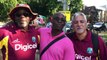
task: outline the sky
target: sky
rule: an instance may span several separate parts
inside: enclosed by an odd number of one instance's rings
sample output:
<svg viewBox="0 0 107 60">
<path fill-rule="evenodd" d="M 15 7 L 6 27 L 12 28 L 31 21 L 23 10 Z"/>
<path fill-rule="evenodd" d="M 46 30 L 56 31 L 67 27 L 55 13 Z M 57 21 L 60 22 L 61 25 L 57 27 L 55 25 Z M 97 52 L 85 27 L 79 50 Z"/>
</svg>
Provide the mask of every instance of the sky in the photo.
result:
<svg viewBox="0 0 107 60">
<path fill-rule="evenodd" d="M 83 4 L 87 6 L 96 6 L 96 8 L 104 10 L 107 10 L 107 4 L 107 0 L 83 0 Z M 104 7 L 105 5 L 106 7 Z"/>
</svg>

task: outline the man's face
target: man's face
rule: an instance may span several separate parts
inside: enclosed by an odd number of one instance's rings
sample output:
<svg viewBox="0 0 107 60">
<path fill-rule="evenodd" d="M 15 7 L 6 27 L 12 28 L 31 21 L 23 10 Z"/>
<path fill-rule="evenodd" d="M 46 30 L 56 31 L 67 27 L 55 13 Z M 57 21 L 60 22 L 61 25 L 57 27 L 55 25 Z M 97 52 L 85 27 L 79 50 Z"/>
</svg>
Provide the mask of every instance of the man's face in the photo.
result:
<svg viewBox="0 0 107 60">
<path fill-rule="evenodd" d="M 66 22 L 66 21 L 63 16 L 56 16 L 58 17 L 53 17 L 53 20 L 51 21 L 52 25 L 52 29 L 60 30 L 60 32 L 63 28 Z"/>
<path fill-rule="evenodd" d="M 31 19 L 30 17 L 31 15 L 29 12 L 23 9 L 18 10 L 14 15 L 15 17 L 15 21 L 19 27 L 23 28 L 28 27 L 29 23 Z"/>
<path fill-rule="evenodd" d="M 78 34 L 81 34 L 85 32 L 87 27 L 87 22 L 84 18 L 83 16 L 77 16 L 73 22 L 72 25 L 73 23 L 73 27 L 74 31 Z"/>
</svg>

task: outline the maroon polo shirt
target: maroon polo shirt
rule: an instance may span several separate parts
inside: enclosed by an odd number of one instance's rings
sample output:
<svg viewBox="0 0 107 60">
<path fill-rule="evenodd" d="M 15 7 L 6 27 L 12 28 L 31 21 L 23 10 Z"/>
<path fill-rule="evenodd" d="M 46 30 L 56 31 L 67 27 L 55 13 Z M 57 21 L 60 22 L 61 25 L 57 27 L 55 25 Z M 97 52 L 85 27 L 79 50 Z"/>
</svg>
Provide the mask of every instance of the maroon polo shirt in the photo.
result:
<svg viewBox="0 0 107 60">
<path fill-rule="evenodd" d="M 27 31 L 26 32 L 21 30 L 13 24 L 9 24 L 11 25 L 8 25 L 0 29 L 0 49 L 2 49 L 3 56 L 3 60 L 35 60 L 35 56 L 37 45 L 38 39 L 36 31 L 33 27 L 29 27 L 29 30 Z"/>
<path fill-rule="evenodd" d="M 74 45 L 75 53 L 75 60 L 96 60 L 96 56 L 97 56 L 95 52 L 93 50 L 93 46 L 91 37 L 91 33 L 89 30 L 88 33 L 85 39 L 84 39 L 80 41 L 77 37 L 75 33 L 71 39 Z M 98 36 L 99 44 L 100 56 L 101 60 L 107 60 L 107 49 L 104 42 L 100 36 Z"/>
</svg>

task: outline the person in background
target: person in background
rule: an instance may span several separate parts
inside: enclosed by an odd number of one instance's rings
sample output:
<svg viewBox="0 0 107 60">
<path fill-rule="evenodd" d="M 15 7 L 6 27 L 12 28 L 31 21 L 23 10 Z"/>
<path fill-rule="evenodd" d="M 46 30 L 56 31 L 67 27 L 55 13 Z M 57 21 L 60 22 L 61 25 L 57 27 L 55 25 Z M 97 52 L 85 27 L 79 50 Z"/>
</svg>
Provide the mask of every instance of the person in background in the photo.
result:
<svg viewBox="0 0 107 60">
<path fill-rule="evenodd" d="M 52 21 L 52 16 L 49 16 L 48 21 L 46 25 L 47 28 L 51 28 L 52 26 L 51 19 Z"/>
<path fill-rule="evenodd" d="M 53 24 L 52 25 L 50 28 L 44 27 L 43 27 L 39 29 L 40 35 L 40 53 L 42 53 L 42 52 L 47 45 L 54 40 L 62 36 L 65 36 L 62 38 L 57 40 L 60 40 L 58 41 L 53 44 L 42 54 L 40 59 L 43 60 L 74 60 L 75 59 L 74 52 L 75 54 L 74 50 L 73 45 L 71 40 L 67 37 L 66 36 L 62 29 L 63 29 L 64 26 L 66 22 L 66 18 L 65 17 L 62 13 L 59 12 L 55 13 L 51 18 L 53 19 L 49 21 Z"/>
<path fill-rule="evenodd" d="M 3 60 L 35 60 L 35 55 L 37 47 L 38 41 L 37 32 L 36 34 L 37 30 L 33 27 L 29 26 L 30 21 L 34 20 L 37 16 L 37 13 L 33 13 L 29 5 L 25 4 L 17 4 L 17 6 L 13 9 L 12 10 L 9 14 L 10 18 L 11 18 L 12 22 L 8 23 L 8 24 L 1 28 L 0 29 L 0 49 L 2 50 Z"/>
<path fill-rule="evenodd" d="M 38 15 L 37 18 L 33 20 L 30 22 L 30 26 L 36 27 L 35 28 L 35 29 L 41 26 L 39 26 Z"/>
<path fill-rule="evenodd" d="M 92 37 L 95 38 L 96 38 L 96 37 L 93 37 L 93 33 L 89 30 L 87 28 L 87 19 L 85 14 L 81 12 L 77 12 L 73 15 L 72 20 L 72 25 L 74 32 L 72 33 L 67 34 L 67 35 L 72 41 L 74 45 L 75 55 L 75 60 L 98 60 L 96 59 L 103 60 L 107 60 L 107 51 L 106 46 L 103 40 L 100 36 L 96 35 L 97 37 L 96 43 L 95 41 L 94 44 L 92 42 Z M 98 41 L 98 46 L 97 54 L 94 50 L 96 48 L 97 48 L 96 46 L 94 49 L 94 45 L 95 44 L 97 43 L 97 41 Z"/>
<path fill-rule="evenodd" d="M 35 26 L 33 27 L 37 28 L 45 26 L 45 22 L 42 16 L 43 15 L 38 15 L 36 19 L 32 21 L 31 20 L 30 26 Z"/>
</svg>

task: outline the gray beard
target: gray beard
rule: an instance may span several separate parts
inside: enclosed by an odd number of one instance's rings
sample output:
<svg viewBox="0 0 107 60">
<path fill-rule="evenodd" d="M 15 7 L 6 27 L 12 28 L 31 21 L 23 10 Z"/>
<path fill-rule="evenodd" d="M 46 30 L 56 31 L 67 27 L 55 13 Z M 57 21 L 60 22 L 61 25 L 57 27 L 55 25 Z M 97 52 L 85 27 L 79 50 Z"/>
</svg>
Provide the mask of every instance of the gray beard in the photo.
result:
<svg viewBox="0 0 107 60">
<path fill-rule="evenodd" d="M 82 29 L 78 29 L 77 33 L 83 33 L 84 30 Z"/>
</svg>

